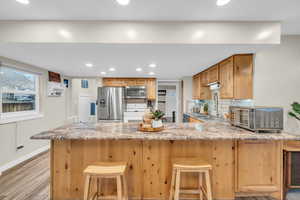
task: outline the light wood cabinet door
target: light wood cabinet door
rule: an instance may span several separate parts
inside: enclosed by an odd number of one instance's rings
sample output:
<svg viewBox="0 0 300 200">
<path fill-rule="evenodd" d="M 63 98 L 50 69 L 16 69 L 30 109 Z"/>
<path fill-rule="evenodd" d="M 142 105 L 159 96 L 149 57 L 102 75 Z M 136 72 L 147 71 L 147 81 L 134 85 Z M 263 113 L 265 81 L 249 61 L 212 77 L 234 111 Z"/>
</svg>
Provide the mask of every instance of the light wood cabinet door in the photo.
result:
<svg viewBox="0 0 300 200">
<path fill-rule="evenodd" d="M 144 79 L 136 79 L 136 83 L 134 83 L 138 86 L 142 86 L 147 85 L 146 80 Z"/>
<path fill-rule="evenodd" d="M 236 149 L 236 192 L 245 193 L 273 193 L 272 196 L 276 197 L 280 196 L 281 186 L 281 179 L 282 157 L 282 146 L 280 141 L 238 141 Z"/>
<path fill-rule="evenodd" d="M 201 81 L 200 81 L 201 83 L 199 87 L 200 87 L 200 94 L 199 99 L 203 100 L 207 100 L 211 99 L 211 91 L 209 87 L 207 86 L 208 82 L 208 71 L 201 73 L 200 76 Z"/>
<path fill-rule="evenodd" d="M 234 57 L 234 95 L 235 99 L 252 99 L 253 97 L 253 55 L 237 55 L 235 56 Z"/>
<path fill-rule="evenodd" d="M 219 80 L 219 68 L 218 64 L 216 65 L 215 65 L 208 70 L 208 82 L 211 83 L 218 82 Z"/>
<path fill-rule="evenodd" d="M 156 79 L 148 79 L 147 82 L 147 99 L 150 100 L 155 100 L 156 98 Z"/>
<path fill-rule="evenodd" d="M 126 86 L 126 81 L 124 79 L 114 78 L 103 78 L 103 86 L 112 87 L 117 87 Z"/>
<path fill-rule="evenodd" d="M 220 92 L 220 98 L 223 99 L 230 99 L 234 98 L 234 72 L 233 57 L 231 57 L 223 61 L 219 64 L 219 71 L 220 87 L 221 85 Z"/>
<path fill-rule="evenodd" d="M 200 99 L 200 75 L 197 75 L 193 77 L 193 99 Z"/>
<path fill-rule="evenodd" d="M 136 86 L 137 84 L 136 85 L 137 81 L 136 79 L 125 79 L 126 86 Z"/>
<path fill-rule="evenodd" d="M 207 86 L 209 83 L 209 71 L 204 71 L 200 73 L 201 81 L 201 86 Z"/>
</svg>

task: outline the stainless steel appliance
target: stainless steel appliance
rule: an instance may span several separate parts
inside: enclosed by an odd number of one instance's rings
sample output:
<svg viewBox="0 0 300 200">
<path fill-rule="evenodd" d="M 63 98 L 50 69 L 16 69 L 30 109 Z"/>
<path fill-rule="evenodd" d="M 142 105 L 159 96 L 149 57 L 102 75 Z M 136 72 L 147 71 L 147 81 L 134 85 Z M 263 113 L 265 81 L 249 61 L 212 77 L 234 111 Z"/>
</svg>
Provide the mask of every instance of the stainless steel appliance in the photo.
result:
<svg viewBox="0 0 300 200">
<path fill-rule="evenodd" d="M 147 97 L 147 90 L 145 86 L 129 86 L 125 87 L 125 98 L 130 99 L 146 99 Z"/>
<path fill-rule="evenodd" d="M 230 109 L 230 120 L 232 125 L 248 129 L 249 130 L 258 132 L 263 131 L 274 131 L 279 132 L 284 129 L 283 128 L 283 110 L 282 108 L 274 107 L 249 107 L 231 106 Z"/>
<path fill-rule="evenodd" d="M 97 102 L 98 106 L 98 120 L 123 120 L 124 110 L 125 106 L 124 97 L 125 92 L 124 87 L 99 87 L 98 90 L 98 98 Z"/>
</svg>

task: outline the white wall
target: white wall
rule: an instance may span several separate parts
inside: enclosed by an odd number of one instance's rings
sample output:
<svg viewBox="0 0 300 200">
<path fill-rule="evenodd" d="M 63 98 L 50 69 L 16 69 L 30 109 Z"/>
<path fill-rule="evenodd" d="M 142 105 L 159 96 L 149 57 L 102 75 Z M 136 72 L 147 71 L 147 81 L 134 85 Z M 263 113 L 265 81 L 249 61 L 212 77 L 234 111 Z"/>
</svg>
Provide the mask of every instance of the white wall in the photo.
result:
<svg viewBox="0 0 300 200">
<path fill-rule="evenodd" d="M 293 133 L 300 134 L 300 124 L 294 119 L 288 116 L 287 113 L 290 109 L 290 104 L 295 101 L 300 102 L 300 36 L 282 36 L 282 45 L 276 45 L 267 49 L 257 52 L 255 60 L 254 85 L 254 101 L 255 105 L 264 106 L 279 106 L 284 107 L 285 111 L 285 130 Z"/>
<path fill-rule="evenodd" d="M 72 97 L 71 101 L 72 105 L 72 116 L 78 116 L 79 105 L 78 104 L 80 95 L 81 96 L 90 96 L 92 101 L 96 101 L 97 99 L 97 88 L 102 86 L 102 78 L 85 78 L 83 79 L 88 80 L 89 84 L 89 87 L 87 88 L 81 88 L 81 80 L 84 78 L 76 78 L 72 79 Z"/>
<path fill-rule="evenodd" d="M 35 140 L 31 140 L 30 137 L 35 134 L 39 133 L 43 131 L 63 125 L 66 121 L 70 112 L 69 104 L 68 104 L 70 96 L 71 89 L 67 89 L 63 97 L 48 97 L 46 92 L 48 77 L 47 71 L 34 66 L 8 59 L 0 56 L 0 61 L 14 66 L 23 69 L 36 72 L 41 73 L 40 80 L 40 100 L 41 112 L 44 117 L 32 120 L 22 121 L 6 124 L 0 124 L 0 173 L 6 166 L 11 165 L 14 161 L 19 160 L 28 156 L 35 152 L 37 152 L 42 149 L 46 149 L 49 145 L 49 141 Z M 24 148 L 17 151 L 16 149 L 17 145 L 24 145 Z"/>
<path fill-rule="evenodd" d="M 189 112 L 187 106 L 187 101 L 189 101 L 193 100 L 192 97 L 193 93 L 192 95 L 193 89 L 193 84 L 192 77 L 185 77 L 181 80 L 183 80 L 183 95 L 182 99 L 183 103 L 183 112 Z"/>
</svg>

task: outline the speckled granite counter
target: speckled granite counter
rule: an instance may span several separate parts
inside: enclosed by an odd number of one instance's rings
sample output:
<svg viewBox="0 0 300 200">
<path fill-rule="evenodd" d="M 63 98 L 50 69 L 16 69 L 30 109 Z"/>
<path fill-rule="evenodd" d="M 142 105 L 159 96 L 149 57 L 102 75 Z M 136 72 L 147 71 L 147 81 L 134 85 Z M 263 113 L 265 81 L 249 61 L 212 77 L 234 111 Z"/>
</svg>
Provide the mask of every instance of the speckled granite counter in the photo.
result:
<svg viewBox="0 0 300 200">
<path fill-rule="evenodd" d="M 195 124 L 191 123 L 166 124 L 166 128 L 164 131 L 156 133 L 145 133 L 137 130 L 138 124 L 136 123 L 107 123 L 85 124 L 74 124 L 61 127 L 56 129 L 43 132 L 32 137 L 32 139 L 66 140 L 142 140 L 300 140 L 300 136 L 297 136 L 286 133 L 260 133 L 260 134 L 251 132 L 240 128 L 234 127 L 224 122 L 212 121 L 203 122 L 203 131 L 199 131 L 195 129 Z"/>
</svg>

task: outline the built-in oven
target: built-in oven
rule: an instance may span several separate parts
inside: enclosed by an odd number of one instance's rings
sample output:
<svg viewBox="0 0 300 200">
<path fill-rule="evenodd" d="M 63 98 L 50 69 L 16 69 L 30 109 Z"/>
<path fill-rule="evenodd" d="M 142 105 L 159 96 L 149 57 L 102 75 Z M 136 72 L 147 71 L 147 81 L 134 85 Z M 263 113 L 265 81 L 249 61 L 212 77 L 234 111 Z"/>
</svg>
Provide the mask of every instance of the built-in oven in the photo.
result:
<svg viewBox="0 0 300 200">
<path fill-rule="evenodd" d="M 145 86 L 129 86 L 125 87 L 125 98 L 130 99 L 146 99 L 147 97 L 147 90 Z"/>
</svg>

